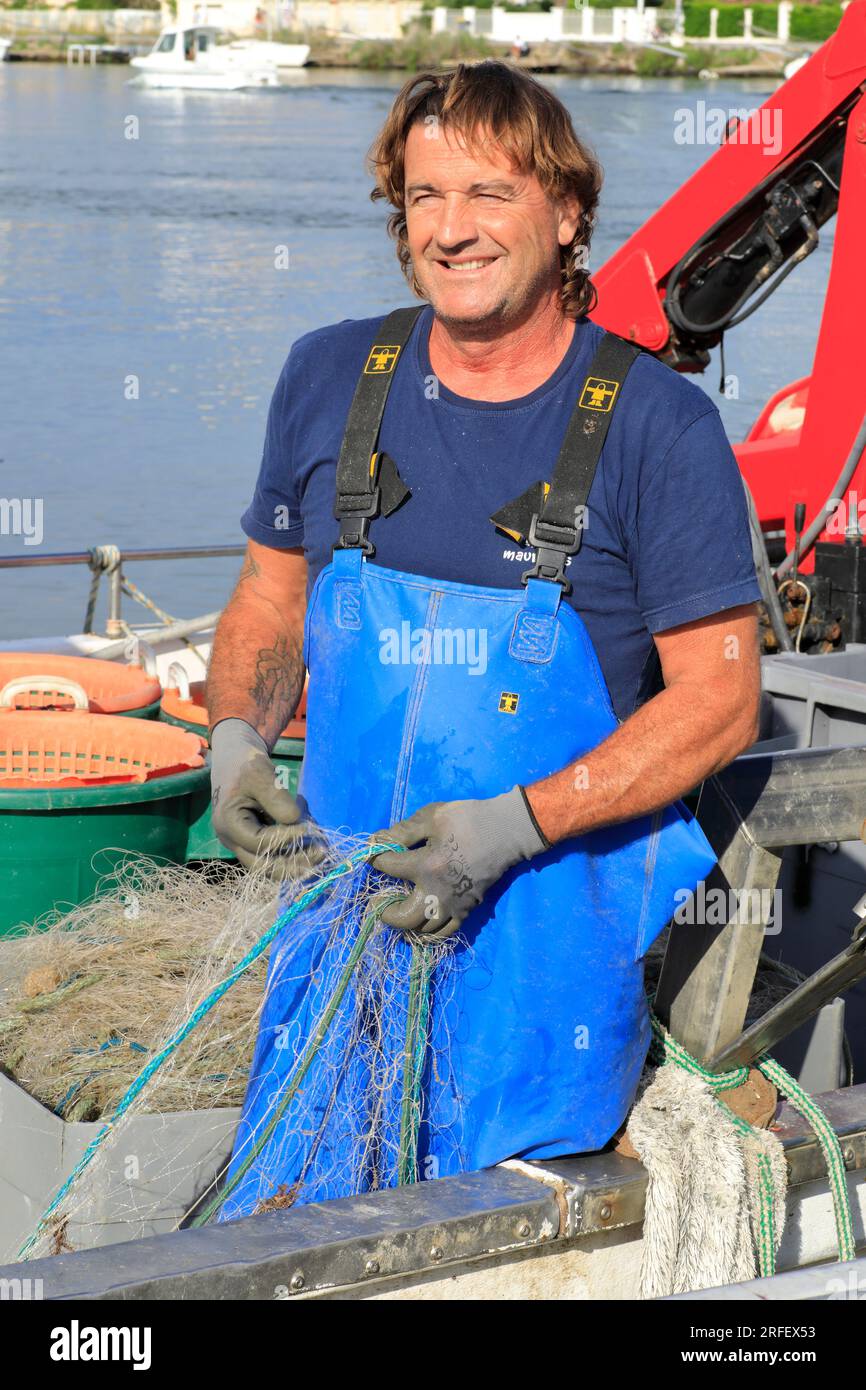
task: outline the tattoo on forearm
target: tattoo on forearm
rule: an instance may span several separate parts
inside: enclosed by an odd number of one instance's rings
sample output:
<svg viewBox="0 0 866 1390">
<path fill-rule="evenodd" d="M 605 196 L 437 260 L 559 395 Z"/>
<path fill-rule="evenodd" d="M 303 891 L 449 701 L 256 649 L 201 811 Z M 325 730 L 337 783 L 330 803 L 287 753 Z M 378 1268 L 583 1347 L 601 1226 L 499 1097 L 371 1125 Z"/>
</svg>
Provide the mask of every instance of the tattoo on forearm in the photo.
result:
<svg viewBox="0 0 866 1390">
<path fill-rule="evenodd" d="M 257 656 L 255 685 L 248 692 L 263 715 L 286 711 L 287 720 L 293 712 L 303 685 L 304 668 L 300 652 L 294 648 L 290 648 L 286 636 L 278 636 L 273 647 L 260 649 Z"/>
<path fill-rule="evenodd" d="M 238 583 L 241 583 L 251 578 L 259 577 L 260 571 L 260 566 L 253 556 L 247 553 L 239 578 Z"/>
</svg>

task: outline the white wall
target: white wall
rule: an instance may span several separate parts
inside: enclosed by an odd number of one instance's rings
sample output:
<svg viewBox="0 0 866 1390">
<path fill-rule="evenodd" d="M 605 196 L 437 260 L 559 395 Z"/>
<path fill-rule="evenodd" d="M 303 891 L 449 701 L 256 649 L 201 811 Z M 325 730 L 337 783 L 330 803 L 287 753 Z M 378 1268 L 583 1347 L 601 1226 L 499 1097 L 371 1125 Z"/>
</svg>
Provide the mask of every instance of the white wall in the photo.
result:
<svg viewBox="0 0 866 1390">
<path fill-rule="evenodd" d="M 0 8 L 0 32 L 7 36 L 25 35 L 36 38 L 43 34 L 56 40 L 68 34 L 85 36 L 106 33 L 110 41 L 119 43 L 125 39 L 133 38 L 152 39 L 157 35 L 161 26 L 160 11 L 129 9 L 93 10 L 79 10 L 75 8 L 56 8 L 36 10 Z"/>
<path fill-rule="evenodd" d="M 474 35 L 483 34 L 495 42 L 511 43 L 517 38 L 532 43 L 567 41 L 630 42 L 640 43 L 652 37 L 655 21 L 655 10 L 644 11 L 636 7 L 605 9 L 593 9 L 588 5 L 575 8 L 554 8 L 548 12 L 531 12 L 523 13 L 494 6 L 490 11 L 468 6 L 461 11 L 438 6 L 433 13 L 433 32 L 449 32 L 464 27 Z"/>
<path fill-rule="evenodd" d="M 268 14 L 272 26 L 287 29 L 317 29 L 352 37 L 378 39 L 394 39 L 402 36 L 404 25 L 422 12 L 421 0 L 331 0 L 262 0 L 261 5 L 255 0 L 178 0 L 178 21 L 183 25 L 195 23 L 212 23 L 238 34 L 266 36 Z M 255 19 L 258 9 L 265 21 L 257 25 Z"/>
</svg>

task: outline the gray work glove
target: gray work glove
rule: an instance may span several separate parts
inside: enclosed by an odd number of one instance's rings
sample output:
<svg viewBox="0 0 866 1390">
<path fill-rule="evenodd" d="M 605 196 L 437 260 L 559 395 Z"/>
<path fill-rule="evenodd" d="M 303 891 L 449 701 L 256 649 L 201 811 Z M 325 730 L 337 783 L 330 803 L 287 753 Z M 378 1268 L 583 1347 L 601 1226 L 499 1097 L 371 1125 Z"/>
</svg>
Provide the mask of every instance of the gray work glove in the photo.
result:
<svg viewBox="0 0 866 1390">
<path fill-rule="evenodd" d="M 220 720 L 214 729 L 211 738 L 212 823 L 218 838 L 245 867 L 265 870 L 272 878 L 301 877 L 323 858 L 322 847 L 308 842 L 314 830 L 304 816 L 304 809 L 287 790 L 278 785 L 276 769 L 270 758 L 265 741 L 251 725 L 238 718 Z"/>
<path fill-rule="evenodd" d="M 441 940 L 453 934 L 486 893 L 512 865 L 529 859 L 551 847 L 537 825 L 521 787 L 516 786 L 510 791 L 488 799 L 430 803 L 412 816 L 373 837 L 373 841 L 386 840 L 406 846 L 405 851 L 392 850 L 378 854 L 372 862 L 377 869 L 415 885 L 409 896 L 382 911 L 381 920 L 395 929 L 422 934 L 426 940 Z"/>
</svg>

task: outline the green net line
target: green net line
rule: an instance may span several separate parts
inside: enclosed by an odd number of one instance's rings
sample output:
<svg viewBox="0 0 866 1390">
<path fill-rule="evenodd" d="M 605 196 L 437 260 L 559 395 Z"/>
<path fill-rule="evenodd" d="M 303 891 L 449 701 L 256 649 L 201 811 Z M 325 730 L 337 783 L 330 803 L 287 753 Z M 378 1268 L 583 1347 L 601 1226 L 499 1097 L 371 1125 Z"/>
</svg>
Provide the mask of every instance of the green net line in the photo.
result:
<svg viewBox="0 0 866 1390">
<path fill-rule="evenodd" d="M 755 1066 L 778 1090 L 808 1123 L 815 1134 L 822 1151 L 827 1170 L 833 1207 L 839 1261 L 852 1260 L 856 1254 L 844 1160 L 838 1138 L 827 1117 L 814 1100 L 776 1060 L 765 1054 L 756 1060 Z M 761 1133 L 719 1099 L 719 1092 L 740 1087 L 747 1080 L 750 1068 L 743 1066 L 726 1073 L 713 1073 L 700 1064 L 667 1030 L 652 1010 L 650 1016 L 653 1035 L 650 1052 L 652 1060 L 658 1064 L 671 1061 L 696 1076 L 708 1086 L 741 1133 L 752 1134 Z M 756 1242 L 759 1270 L 763 1278 L 775 1273 L 775 1207 L 770 1159 L 765 1153 L 758 1156 L 759 1229 Z"/>
<path fill-rule="evenodd" d="M 423 944 L 414 942 L 410 977 L 408 1011 L 404 1057 L 398 1166 L 398 1180 L 400 1185 L 414 1184 L 418 1179 L 417 1163 L 418 1137 L 421 1114 L 421 1091 L 427 1047 L 427 1032 L 429 1016 L 431 967 L 430 954 Z"/>
<path fill-rule="evenodd" d="M 811 1096 L 801 1088 L 798 1082 L 773 1058 L 765 1056 L 757 1061 L 758 1068 L 784 1095 L 810 1126 L 818 1139 L 828 1171 L 835 1220 L 840 1261 L 853 1259 L 856 1252 L 853 1232 L 844 1158 L 836 1133 L 827 1117 Z"/>
</svg>

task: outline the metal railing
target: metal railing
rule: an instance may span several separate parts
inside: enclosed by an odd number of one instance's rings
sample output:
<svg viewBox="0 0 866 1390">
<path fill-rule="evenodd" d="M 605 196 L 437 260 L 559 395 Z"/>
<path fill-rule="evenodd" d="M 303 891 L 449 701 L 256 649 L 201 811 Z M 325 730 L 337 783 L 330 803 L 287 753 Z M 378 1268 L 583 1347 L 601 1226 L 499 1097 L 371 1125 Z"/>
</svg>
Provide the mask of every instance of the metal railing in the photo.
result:
<svg viewBox="0 0 866 1390">
<path fill-rule="evenodd" d="M 101 546 L 83 551 L 33 555 L 0 556 L 0 570 L 39 568 L 51 566 L 87 565 L 93 577 L 84 631 L 90 632 L 99 582 L 103 574 L 107 575 L 109 587 L 106 637 L 119 639 L 128 631 L 121 612 L 123 592 L 127 592 L 159 616 L 165 625 L 159 635 L 169 635 L 170 629 L 182 627 L 188 632 L 199 630 L 203 626 L 212 626 L 219 614 L 207 614 L 204 618 L 175 622 L 124 577 L 123 564 L 128 562 L 241 557 L 245 552 L 245 545 L 158 547 L 122 549 L 113 545 Z"/>
</svg>

